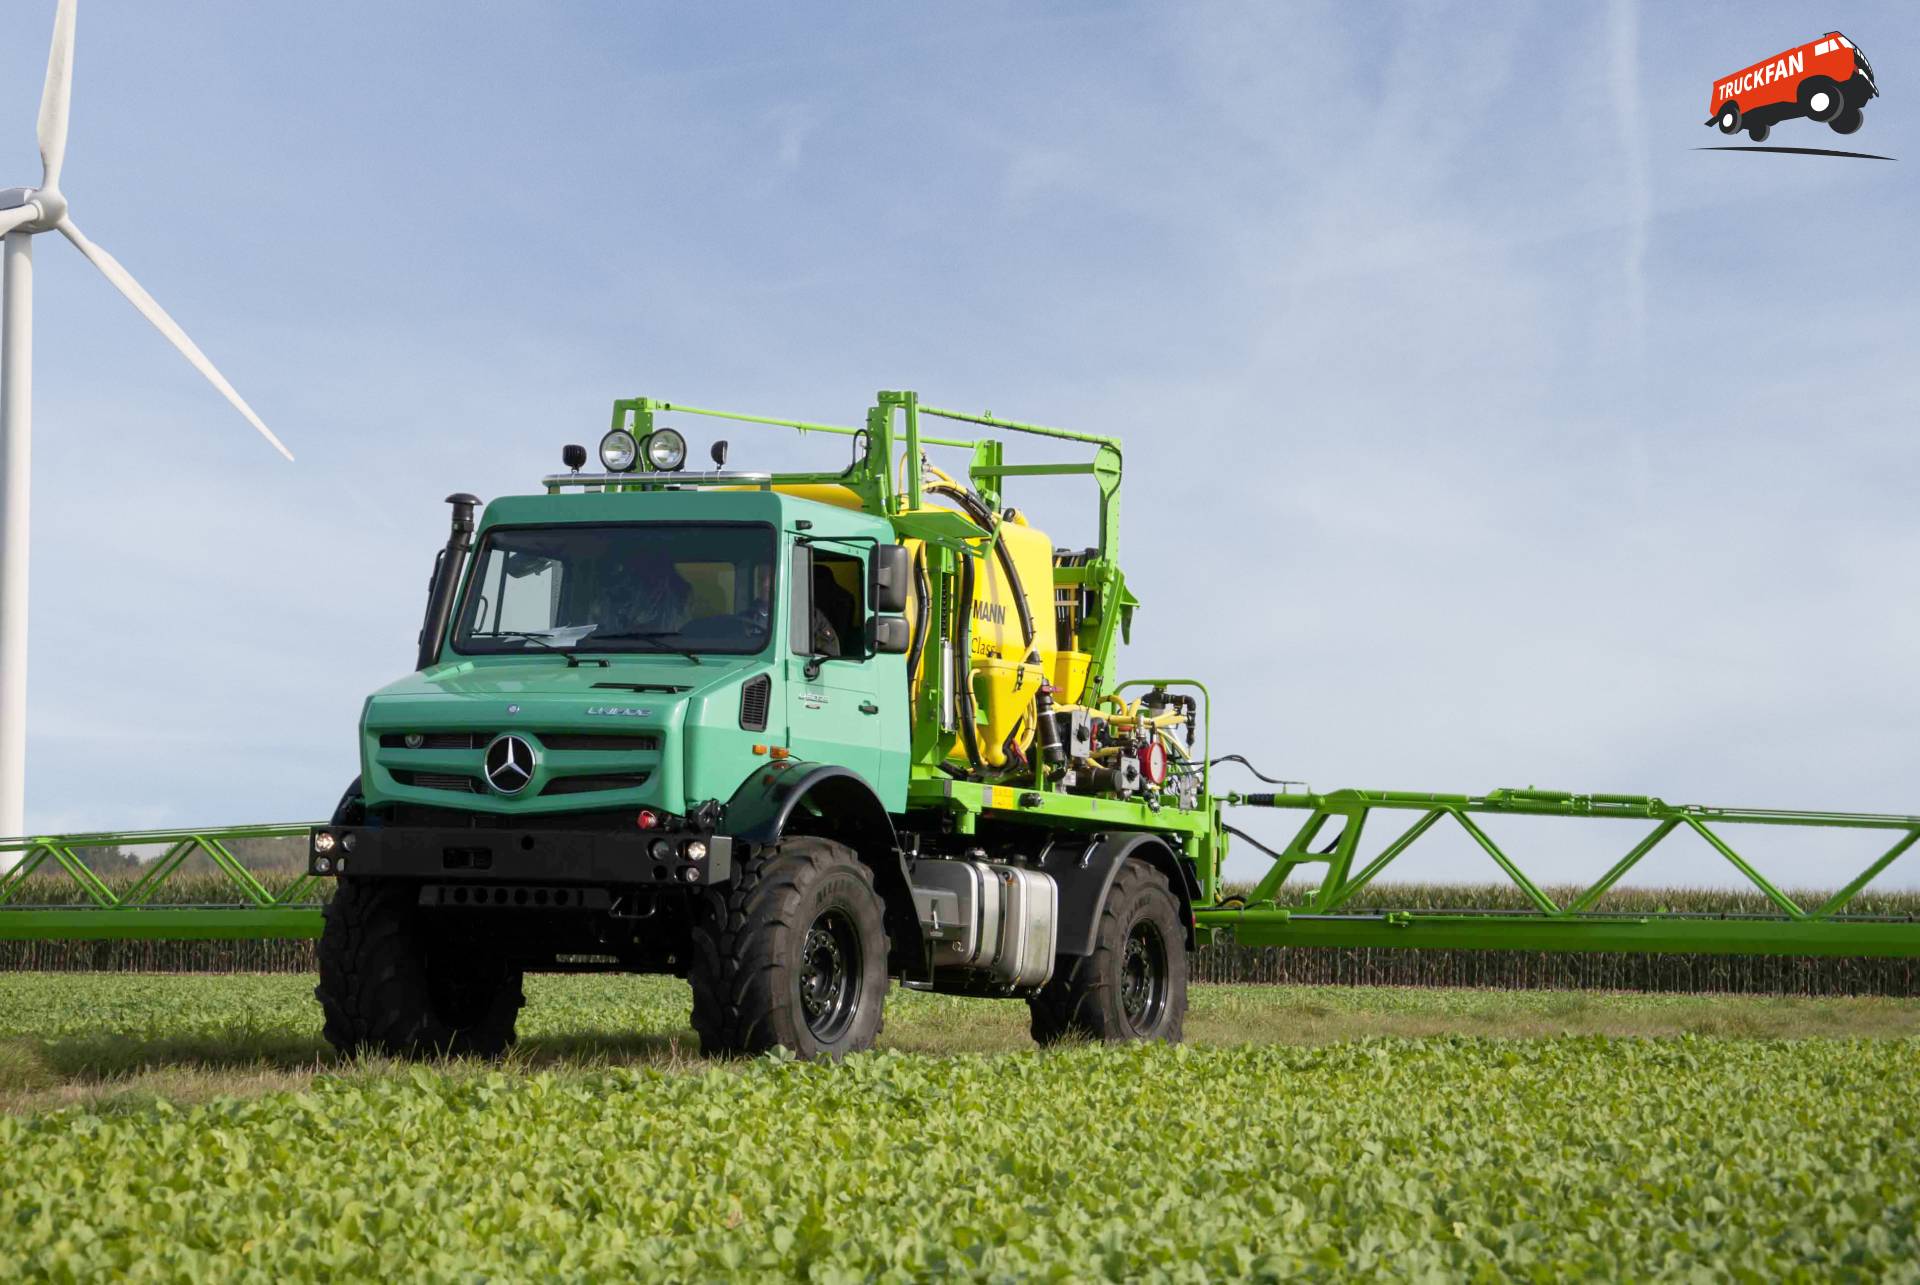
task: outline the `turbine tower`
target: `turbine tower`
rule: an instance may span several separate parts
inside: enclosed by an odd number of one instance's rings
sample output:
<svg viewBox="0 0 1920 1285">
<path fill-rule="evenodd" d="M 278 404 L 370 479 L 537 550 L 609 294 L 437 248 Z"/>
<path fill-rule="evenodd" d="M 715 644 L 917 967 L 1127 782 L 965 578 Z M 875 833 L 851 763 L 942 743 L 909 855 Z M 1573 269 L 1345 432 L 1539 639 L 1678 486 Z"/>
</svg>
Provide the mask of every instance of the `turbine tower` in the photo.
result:
<svg viewBox="0 0 1920 1285">
<path fill-rule="evenodd" d="M 72 220 L 60 185 L 67 141 L 77 0 L 59 0 L 36 130 L 44 174 L 39 187 L 0 189 L 0 238 L 4 238 L 4 283 L 0 287 L 0 837 L 17 837 L 24 833 L 25 729 L 27 660 L 33 236 L 56 230 L 77 248 L 283 456 L 294 457 L 179 326 L 113 256 L 84 236 Z"/>
</svg>

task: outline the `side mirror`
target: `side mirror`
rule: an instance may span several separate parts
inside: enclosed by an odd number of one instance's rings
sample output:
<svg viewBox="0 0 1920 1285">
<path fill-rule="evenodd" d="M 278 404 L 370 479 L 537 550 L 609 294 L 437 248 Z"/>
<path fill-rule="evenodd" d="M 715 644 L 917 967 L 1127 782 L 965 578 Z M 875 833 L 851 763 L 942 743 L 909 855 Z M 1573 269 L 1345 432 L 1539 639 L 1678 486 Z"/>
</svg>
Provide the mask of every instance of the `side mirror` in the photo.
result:
<svg viewBox="0 0 1920 1285">
<path fill-rule="evenodd" d="M 870 597 L 874 611 L 880 613 L 899 613 L 906 611 L 912 572 L 912 560 L 909 551 L 902 545 L 875 545 L 870 566 Z"/>
<path fill-rule="evenodd" d="M 902 615 L 877 616 L 872 623 L 872 640 L 875 654 L 886 654 L 903 655 L 908 653 L 910 646 L 910 626 Z"/>
</svg>

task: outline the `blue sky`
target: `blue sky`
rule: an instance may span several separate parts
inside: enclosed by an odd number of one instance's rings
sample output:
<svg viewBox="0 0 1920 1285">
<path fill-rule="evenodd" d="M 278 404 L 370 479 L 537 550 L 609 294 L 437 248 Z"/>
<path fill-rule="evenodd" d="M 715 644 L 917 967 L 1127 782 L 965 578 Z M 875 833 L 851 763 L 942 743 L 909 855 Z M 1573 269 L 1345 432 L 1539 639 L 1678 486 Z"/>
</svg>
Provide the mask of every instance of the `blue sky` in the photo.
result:
<svg viewBox="0 0 1920 1285">
<path fill-rule="evenodd" d="M 1216 693 L 1215 746 L 1316 785 L 1463 790 L 1530 784 L 1705 802 L 1920 812 L 1920 520 L 1914 512 L 1916 120 L 1908 87 L 1920 20 L 1907 6 L 1682 6 L 1192 4 L 1188 5 L 162 4 L 85 0 L 66 188 L 78 223 L 157 294 L 300 457 L 285 465 L 63 243 L 39 243 L 29 823 L 44 829 L 297 818 L 323 813 L 354 769 L 353 725 L 364 693 L 405 670 L 448 491 L 525 492 L 567 441 L 595 441 L 612 397 L 639 394 L 849 422 L 879 387 L 1127 437 L 1126 563 L 1141 598 L 1133 668 L 1206 677 Z M 1803 120 L 1779 126 L 1771 143 L 1883 151 L 1898 163 L 1699 151 L 1713 78 L 1837 26 L 1870 54 L 1886 92 L 1849 140 Z M 35 180 L 32 124 L 53 5 L 19 0 L 0 57 L 0 182 Z M 1549 877 L 1591 870 L 1635 837 L 1512 833 Z M 1767 854 L 1783 878 L 1822 884 L 1854 845 Z M 1077 493 L 1029 492 L 1042 524 L 1071 539 L 1092 512 Z M 800 459 L 788 442 L 732 432 L 739 464 Z M 1407 875 L 1480 875 L 1484 859 L 1446 846 Z M 1702 855 L 1682 853 L 1646 881 L 1718 877 Z"/>
</svg>

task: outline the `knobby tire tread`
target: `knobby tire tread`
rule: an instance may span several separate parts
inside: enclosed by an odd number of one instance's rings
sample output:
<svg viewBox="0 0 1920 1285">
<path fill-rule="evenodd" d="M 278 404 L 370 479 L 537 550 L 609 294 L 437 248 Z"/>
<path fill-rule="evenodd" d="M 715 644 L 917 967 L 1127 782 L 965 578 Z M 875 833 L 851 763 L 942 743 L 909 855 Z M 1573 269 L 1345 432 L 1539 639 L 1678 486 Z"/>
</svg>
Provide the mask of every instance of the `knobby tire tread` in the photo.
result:
<svg viewBox="0 0 1920 1285">
<path fill-rule="evenodd" d="M 705 912 L 693 932 L 693 955 L 687 975 L 693 993 L 692 1022 L 704 1056 L 760 1054 L 782 1046 L 803 1057 L 813 1055 L 815 1042 L 782 993 L 788 981 L 787 965 L 778 956 L 792 934 L 806 930 L 801 914 L 808 887 L 837 873 L 849 873 L 866 887 L 882 925 L 875 947 L 884 966 L 888 945 L 884 929 L 884 908 L 875 890 L 872 871 L 845 846 L 824 838 L 790 836 L 737 862 L 733 879 L 709 892 Z M 869 1047 L 883 1028 L 884 975 L 873 1008 L 871 1031 L 855 1037 L 851 1047 L 826 1051 L 831 1055 Z"/>
<path fill-rule="evenodd" d="M 1116 1043 L 1136 1038 L 1121 1018 L 1117 992 L 1121 960 L 1137 906 L 1144 896 L 1162 895 L 1177 928 L 1178 904 L 1161 873 L 1135 858 L 1126 858 L 1110 888 L 1097 925 L 1094 952 L 1088 956 L 1058 956 L 1055 974 L 1038 994 L 1029 997 L 1031 1038 L 1043 1046 L 1078 1037 Z M 1184 952 L 1183 936 L 1177 931 L 1166 940 L 1170 969 L 1179 982 L 1169 999 L 1167 1020 L 1149 1038 L 1178 1044 L 1183 1038 L 1186 995 L 1184 958 L 1176 961 L 1171 954 Z"/>
<path fill-rule="evenodd" d="M 331 1046 L 343 1055 L 370 1052 L 399 1057 L 433 1055 L 497 1057 L 514 1043 L 518 1011 L 525 1003 L 521 973 L 507 969 L 493 981 L 476 1020 L 459 1027 L 438 1016 L 427 973 L 416 952 L 410 887 L 343 879 L 327 907 L 319 949 L 320 981 L 314 990 L 324 1014 L 323 1035 Z"/>
</svg>

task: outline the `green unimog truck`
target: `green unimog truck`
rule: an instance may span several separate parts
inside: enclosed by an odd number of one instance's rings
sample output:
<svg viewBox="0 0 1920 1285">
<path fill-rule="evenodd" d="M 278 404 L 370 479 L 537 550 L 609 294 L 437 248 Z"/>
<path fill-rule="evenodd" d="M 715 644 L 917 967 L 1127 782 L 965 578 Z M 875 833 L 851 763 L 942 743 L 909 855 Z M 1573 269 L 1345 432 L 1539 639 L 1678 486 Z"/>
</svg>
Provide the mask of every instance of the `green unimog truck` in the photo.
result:
<svg viewBox="0 0 1920 1285">
<path fill-rule="evenodd" d="M 311 841 L 310 872 L 337 881 L 321 940 L 319 988 L 327 1037 L 340 1050 L 498 1054 L 512 1042 L 526 971 L 623 971 L 687 977 L 702 1050 L 836 1056 L 874 1043 L 890 979 L 915 989 L 1026 1000 L 1035 1038 L 1180 1039 L 1196 906 L 1214 899 L 1221 835 L 1202 746 L 1205 692 L 1190 681 L 1117 682 L 1114 657 L 1136 607 L 1116 559 L 1121 450 L 1117 440 L 922 407 L 913 393 L 882 393 L 858 428 L 742 416 L 646 399 L 617 401 L 595 473 L 578 445 L 536 494 L 480 502 L 453 495 L 452 533 L 434 568 L 415 672 L 369 697 L 360 724 L 361 775 Z M 845 466 L 804 474 L 729 469 L 725 441 L 711 443 L 712 470 L 688 470 L 685 425 L 715 417 L 841 437 Z M 1003 493 L 1016 477 L 1084 476 L 1099 502 L 1098 544 L 1057 549 Z M 1002 439 L 925 436 L 921 419 L 934 416 L 1075 446 L 1077 462 L 1007 463 Z M 961 453 L 963 480 L 936 464 L 939 452 Z"/>
</svg>

